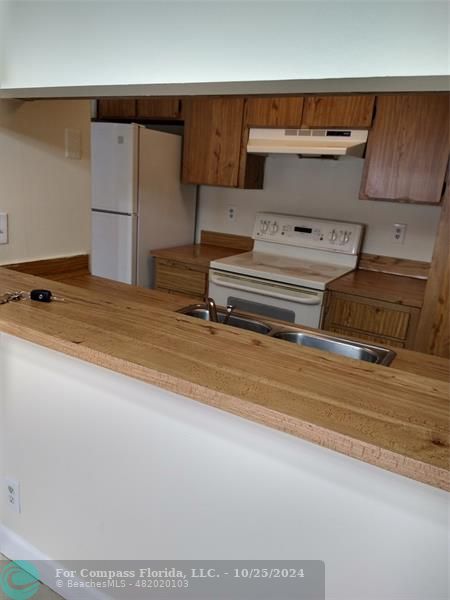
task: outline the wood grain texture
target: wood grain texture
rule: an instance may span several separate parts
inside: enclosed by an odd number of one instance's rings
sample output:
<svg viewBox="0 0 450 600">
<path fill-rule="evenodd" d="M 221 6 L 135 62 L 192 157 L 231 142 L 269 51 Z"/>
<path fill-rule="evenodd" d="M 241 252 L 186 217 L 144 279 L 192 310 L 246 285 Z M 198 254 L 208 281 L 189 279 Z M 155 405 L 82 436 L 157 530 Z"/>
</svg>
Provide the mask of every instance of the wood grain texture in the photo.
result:
<svg viewBox="0 0 450 600">
<path fill-rule="evenodd" d="M 238 183 L 241 138 L 244 100 L 240 98 L 219 98 L 198 98 L 186 100 L 184 109 L 185 121 L 182 180 L 187 183 L 237 187 Z"/>
<path fill-rule="evenodd" d="M 421 308 L 424 299 L 426 284 L 425 280 L 417 279 L 372 271 L 356 270 L 332 282 L 328 286 L 329 290 L 341 292 L 364 297 L 417 308 Z"/>
<path fill-rule="evenodd" d="M 360 270 L 373 271 L 412 278 L 423 279 L 427 279 L 429 274 L 430 266 L 430 262 L 418 261 L 386 256 L 363 253 L 360 256 L 358 267 Z"/>
<path fill-rule="evenodd" d="M 244 115 L 244 122 L 246 126 L 253 127 L 284 128 L 300 128 L 302 121 L 303 105 L 304 101 L 303 97 L 288 97 L 275 96 L 271 97 L 249 97 L 245 100 Z"/>
<path fill-rule="evenodd" d="M 65 298 L 67 302 L 44 304 L 26 301 L 0 306 L 0 330 L 41 345 L 130 376 L 323 446 L 388 470 L 446 490 L 450 490 L 449 441 L 449 403 L 446 383 L 410 373 L 357 361 L 267 338 L 260 335 L 162 310 L 155 305 L 134 302 L 131 290 L 126 302 L 54 281 L 52 288 L 55 294 Z M 0 289 L 48 287 L 48 281 L 2 268 L 0 272 Z"/>
<path fill-rule="evenodd" d="M 99 99 L 97 102 L 97 119 L 128 119 L 136 117 L 136 112 L 137 108 L 136 103 L 136 99 L 113 98 L 109 99 Z"/>
<path fill-rule="evenodd" d="M 204 270 L 204 272 L 208 272 L 210 261 L 238 254 L 244 250 L 237 250 L 231 247 L 223 247 L 202 243 L 199 244 L 152 250 L 151 255 L 160 258 L 180 262 L 185 264 L 194 265 Z"/>
<path fill-rule="evenodd" d="M 322 96 L 310 96 L 305 98 L 302 123 L 302 127 L 313 128 L 343 128 L 367 128 L 371 127 L 374 108 L 375 97 L 372 95 L 355 95 L 329 96 L 326 95 Z"/>
<path fill-rule="evenodd" d="M 413 348 L 420 310 L 416 308 L 395 304 L 360 296 L 331 291 L 328 296 L 323 328 L 331 331 L 337 328 L 344 328 L 352 331 L 354 335 L 370 335 L 397 340 L 404 343 L 406 348 Z"/>
<path fill-rule="evenodd" d="M 64 276 L 67 275 L 72 277 L 74 273 L 80 275 L 89 273 L 89 255 L 78 255 L 72 256 L 32 261 L 3 265 L 2 267 L 11 269 L 32 275 L 43 277 L 50 277 L 58 275 Z"/>
<path fill-rule="evenodd" d="M 425 298 L 418 329 L 416 344 L 416 349 L 423 352 L 429 352 L 446 358 L 450 358 L 450 274 L 450 194 L 447 190 L 441 215 L 440 223 L 435 245 L 430 273 L 425 293 Z"/>
<path fill-rule="evenodd" d="M 208 269 L 200 265 L 188 264 L 177 261 L 155 258 L 155 288 L 158 290 L 164 290 L 176 293 L 184 294 L 202 300 L 207 293 L 208 285 Z"/>
<path fill-rule="evenodd" d="M 104 298 L 112 298 L 126 304 L 130 299 L 135 303 L 144 304 L 147 308 L 151 305 L 174 312 L 188 304 L 194 304 L 197 299 L 191 298 L 188 302 L 186 296 L 182 296 L 138 287 L 86 274 L 82 275 L 75 273 L 64 273 L 55 275 L 54 279 L 71 285 L 102 294 Z M 408 350 L 400 349 L 398 340 L 393 340 L 397 355 L 391 365 L 397 369 L 418 375 L 446 382 L 449 380 L 449 361 L 429 354 L 421 354 Z M 264 320 L 276 326 L 280 325 L 285 326 L 285 322 L 266 319 Z M 378 338 L 383 341 L 384 345 L 389 344 L 384 338 Z M 361 338 L 350 334 L 345 337 Z M 314 329 L 305 327 L 305 329 L 315 331 Z"/>
<path fill-rule="evenodd" d="M 234 249 L 234 250 L 249 251 L 253 249 L 254 242 L 252 238 L 250 237 L 233 234 L 224 233 L 206 230 L 201 230 L 201 243 L 220 247 Z"/>
<path fill-rule="evenodd" d="M 408 95 L 387 95 L 377 97 L 377 110 L 373 127 L 369 134 L 360 194 L 361 199 L 375 199 L 435 204 L 441 201 L 443 187 L 449 155 L 449 94 L 410 94 Z"/>
<path fill-rule="evenodd" d="M 137 99 L 137 117 L 143 119 L 158 119 L 162 120 L 181 119 L 181 115 L 182 111 L 181 106 L 181 99 L 177 97 L 165 96 L 167 97 L 159 97 L 143 98 Z"/>
</svg>

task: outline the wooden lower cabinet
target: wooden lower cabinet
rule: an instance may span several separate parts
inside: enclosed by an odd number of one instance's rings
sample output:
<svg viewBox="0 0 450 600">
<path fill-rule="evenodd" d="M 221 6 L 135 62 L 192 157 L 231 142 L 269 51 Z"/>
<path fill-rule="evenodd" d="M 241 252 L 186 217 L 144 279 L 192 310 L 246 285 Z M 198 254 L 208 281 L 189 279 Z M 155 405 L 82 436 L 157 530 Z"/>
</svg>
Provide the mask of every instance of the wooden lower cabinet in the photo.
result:
<svg viewBox="0 0 450 600">
<path fill-rule="evenodd" d="M 202 301 L 207 293 L 208 283 L 208 269 L 186 263 L 158 258 L 155 258 L 155 289 L 168 292 L 187 295 Z"/>
<path fill-rule="evenodd" d="M 416 308 L 338 292 L 329 292 L 323 324 L 323 329 L 340 334 L 359 338 L 376 343 L 382 343 L 393 346 L 413 349 L 420 310 Z"/>
</svg>

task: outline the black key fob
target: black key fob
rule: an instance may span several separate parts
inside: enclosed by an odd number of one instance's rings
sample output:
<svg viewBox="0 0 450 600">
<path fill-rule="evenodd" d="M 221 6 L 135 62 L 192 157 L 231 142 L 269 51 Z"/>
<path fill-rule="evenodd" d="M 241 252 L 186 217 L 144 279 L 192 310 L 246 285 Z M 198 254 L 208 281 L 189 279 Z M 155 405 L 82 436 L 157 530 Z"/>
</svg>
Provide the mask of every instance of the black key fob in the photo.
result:
<svg viewBox="0 0 450 600">
<path fill-rule="evenodd" d="M 51 302 L 52 298 L 52 292 L 49 290 L 39 289 L 35 289 L 30 292 L 30 299 L 35 301 L 42 302 L 47 302 L 45 303 Z"/>
</svg>

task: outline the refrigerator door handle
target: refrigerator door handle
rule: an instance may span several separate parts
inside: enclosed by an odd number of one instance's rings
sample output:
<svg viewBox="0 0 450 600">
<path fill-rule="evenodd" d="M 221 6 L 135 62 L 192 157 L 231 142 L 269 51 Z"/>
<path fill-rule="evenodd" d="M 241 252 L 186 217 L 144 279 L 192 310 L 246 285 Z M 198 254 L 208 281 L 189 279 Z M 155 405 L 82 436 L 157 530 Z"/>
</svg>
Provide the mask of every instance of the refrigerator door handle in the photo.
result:
<svg viewBox="0 0 450 600">
<path fill-rule="evenodd" d="M 95 209 L 96 208 L 92 209 L 92 213 L 93 212 L 105 214 L 109 214 L 127 216 L 135 216 L 135 213 L 131 213 L 115 211 L 111 210 L 99 209 Z"/>
</svg>

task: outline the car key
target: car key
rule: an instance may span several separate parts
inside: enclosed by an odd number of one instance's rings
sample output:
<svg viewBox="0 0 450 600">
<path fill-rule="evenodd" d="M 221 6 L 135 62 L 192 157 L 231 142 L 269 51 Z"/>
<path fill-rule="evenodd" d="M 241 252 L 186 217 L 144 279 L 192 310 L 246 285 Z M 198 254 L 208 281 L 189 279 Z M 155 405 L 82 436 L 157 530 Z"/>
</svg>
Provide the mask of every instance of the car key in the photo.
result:
<svg viewBox="0 0 450 600">
<path fill-rule="evenodd" d="M 30 291 L 29 296 L 30 300 L 39 302 L 48 303 L 52 301 L 64 301 L 64 299 L 54 296 L 50 290 L 40 289 L 36 289 Z"/>
</svg>

